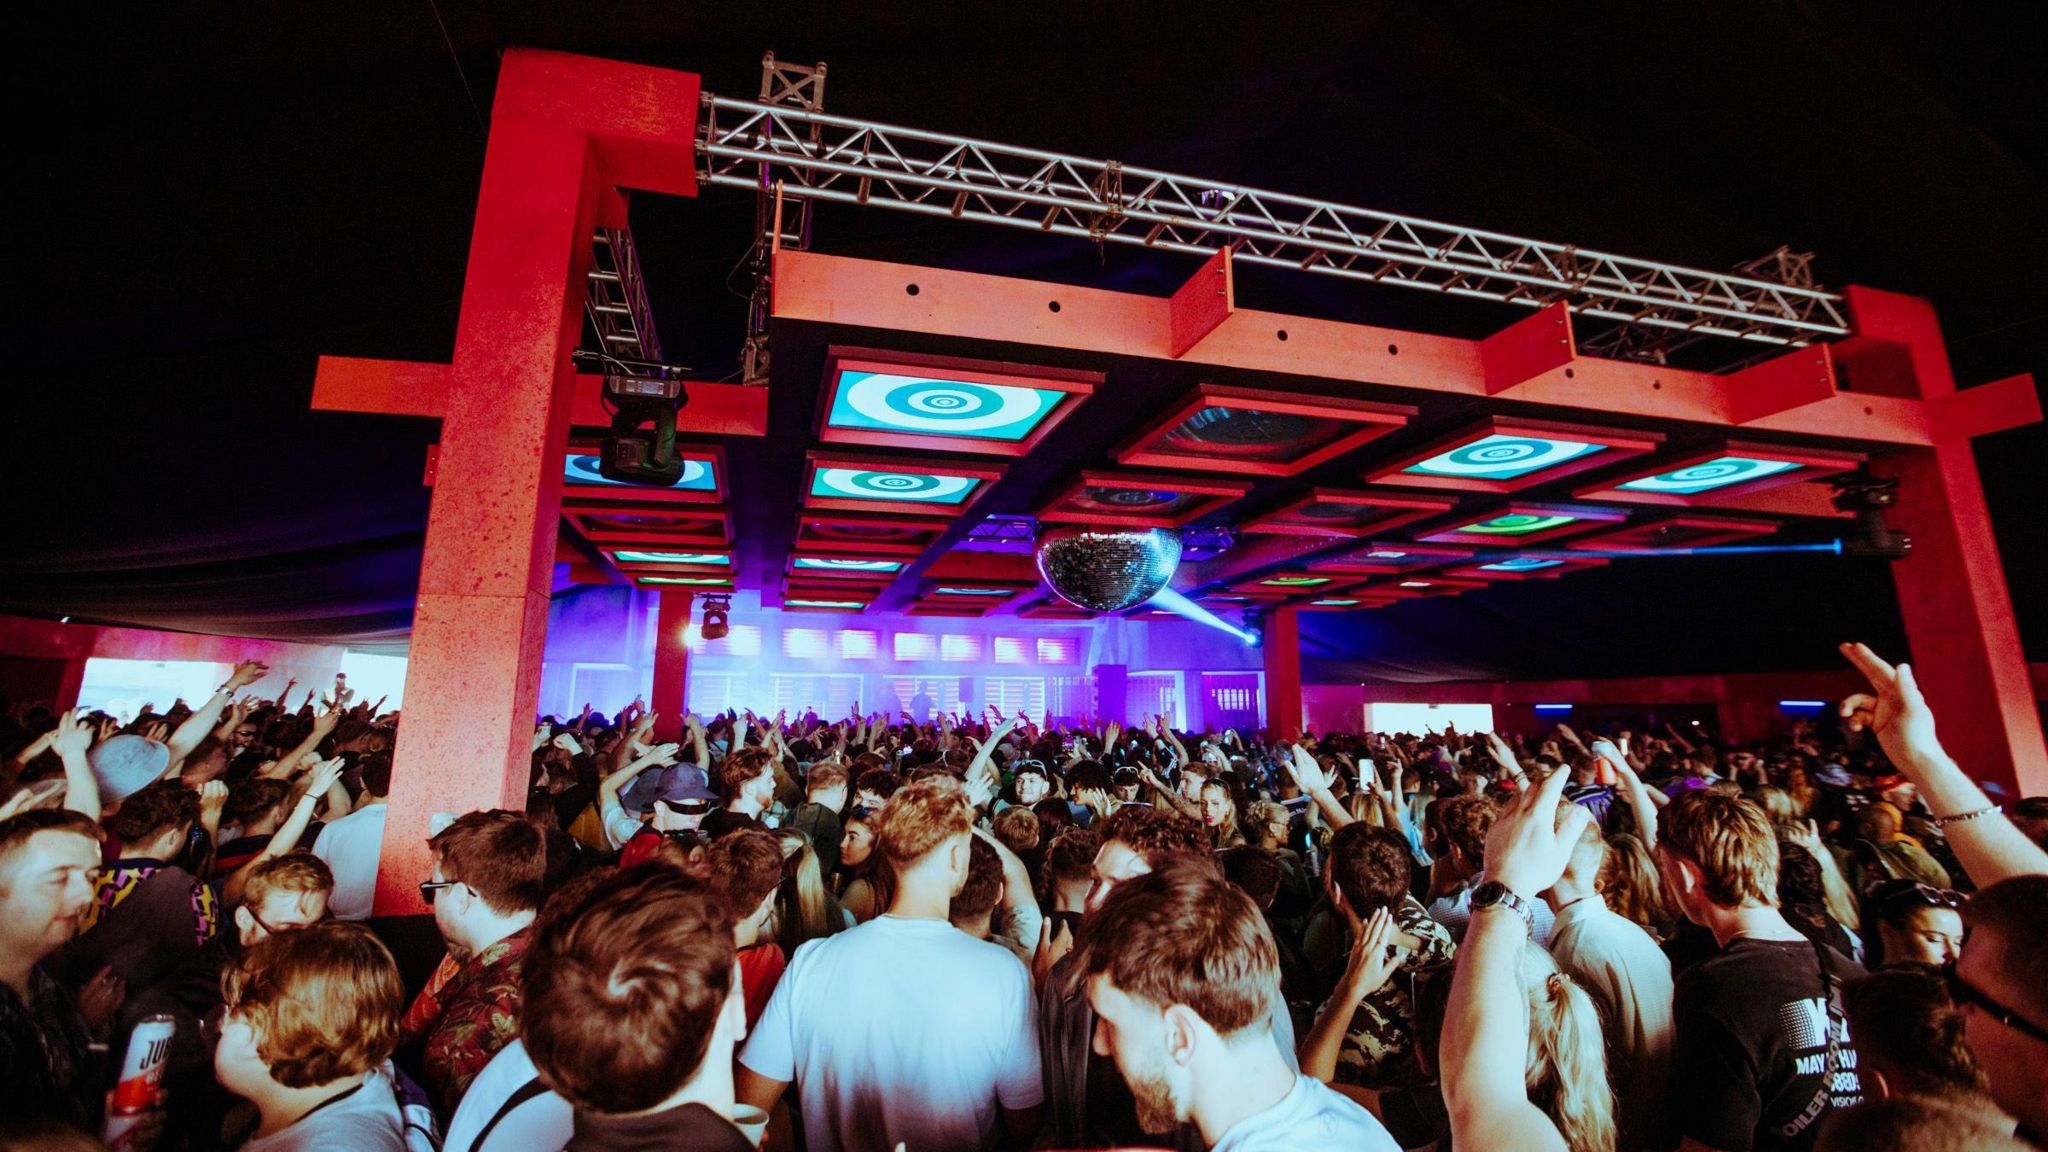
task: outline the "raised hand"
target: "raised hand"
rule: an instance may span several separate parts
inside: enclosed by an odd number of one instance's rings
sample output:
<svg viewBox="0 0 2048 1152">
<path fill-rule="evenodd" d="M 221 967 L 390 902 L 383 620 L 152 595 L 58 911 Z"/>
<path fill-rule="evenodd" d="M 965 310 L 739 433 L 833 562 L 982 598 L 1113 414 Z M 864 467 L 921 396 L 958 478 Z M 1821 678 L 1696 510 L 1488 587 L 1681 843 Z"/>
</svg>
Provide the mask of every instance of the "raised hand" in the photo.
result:
<svg viewBox="0 0 2048 1152">
<path fill-rule="evenodd" d="M 1406 960 L 1411 953 L 1395 942 L 1403 935 L 1389 908 L 1380 908 L 1362 927 L 1350 955 L 1342 985 L 1345 994 L 1356 1004 L 1381 989 Z"/>
<path fill-rule="evenodd" d="M 1871 729 L 1894 764 L 1946 758 L 1936 735 L 1934 717 L 1926 703 L 1909 664 L 1890 665 L 1862 643 L 1842 644 L 1840 651 L 1869 681 L 1872 693 L 1852 695 L 1841 702 L 1839 711 L 1852 730 Z"/>
<path fill-rule="evenodd" d="M 322 760 L 315 764 L 307 775 L 307 794 L 317 796 L 325 795 L 340 778 L 346 766 L 346 762 L 341 756 L 330 759 Z"/>
<path fill-rule="evenodd" d="M 224 686 L 231 692 L 260 680 L 269 670 L 268 664 L 254 659 L 238 663 Z"/>
<path fill-rule="evenodd" d="M 91 745 L 93 736 L 92 728 L 81 718 L 77 710 L 73 709 L 62 714 L 50 745 L 62 757 L 84 755 Z"/>
<path fill-rule="evenodd" d="M 208 829 L 216 828 L 228 797 L 228 788 L 224 781 L 214 780 L 201 785 L 199 790 L 201 821 Z"/>
<path fill-rule="evenodd" d="M 1519 791 L 1496 818 L 1487 836 L 1485 850 L 1485 873 L 1489 879 L 1498 881 L 1517 895 L 1529 900 L 1557 883 L 1592 813 L 1583 805 L 1572 804 L 1560 819 L 1558 810 L 1570 772 L 1552 772 L 1539 785 Z"/>
<path fill-rule="evenodd" d="M 1328 790 L 1331 786 L 1329 775 L 1309 752 L 1299 744 L 1290 745 L 1290 758 L 1282 762 L 1292 779 L 1303 792 L 1312 794 Z"/>
</svg>

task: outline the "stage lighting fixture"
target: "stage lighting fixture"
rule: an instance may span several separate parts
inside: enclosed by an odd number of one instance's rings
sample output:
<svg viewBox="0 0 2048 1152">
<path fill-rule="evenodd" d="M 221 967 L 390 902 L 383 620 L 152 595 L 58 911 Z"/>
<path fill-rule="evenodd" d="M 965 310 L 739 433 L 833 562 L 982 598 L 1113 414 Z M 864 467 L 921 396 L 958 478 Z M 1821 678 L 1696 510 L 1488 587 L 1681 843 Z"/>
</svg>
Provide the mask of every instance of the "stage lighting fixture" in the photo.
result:
<svg viewBox="0 0 2048 1152">
<path fill-rule="evenodd" d="M 700 635 L 704 640 L 711 641 L 726 637 L 729 632 L 729 617 L 731 597 L 722 593 L 704 596 L 700 626 Z"/>
<path fill-rule="evenodd" d="M 688 399 L 680 368 L 652 365 L 636 369 L 635 373 L 608 371 L 603 378 L 603 399 L 612 412 L 610 433 L 602 442 L 599 465 L 600 476 L 618 483 L 664 486 L 673 486 L 681 480 L 684 466 L 675 446 L 677 415 Z"/>
<path fill-rule="evenodd" d="M 1833 490 L 1832 503 L 1839 510 L 1855 515 L 1858 533 L 1841 541 L 1842 554 L 1902 560 L 1911 552 L 1910 535 L 1892 529 L 1886 522 L 1885 511 L 1897 503 L 1897 480 L 1873 478 L 1866 471 L 1841 476 L 1830 481 Z"/>
<path fill-rule="evenodd" d="M 1176 571 L 1183 549 L 1178 531 L 1161 528 L 1113 528 L 1075 525 L 1045 528 L 1038 540 L 1035 556 L 1039 573 L 1058 596 L 1075 606 L 1099 612 L 1116 612 L 1143 603 L 1161 591 Z"/>
</svg>

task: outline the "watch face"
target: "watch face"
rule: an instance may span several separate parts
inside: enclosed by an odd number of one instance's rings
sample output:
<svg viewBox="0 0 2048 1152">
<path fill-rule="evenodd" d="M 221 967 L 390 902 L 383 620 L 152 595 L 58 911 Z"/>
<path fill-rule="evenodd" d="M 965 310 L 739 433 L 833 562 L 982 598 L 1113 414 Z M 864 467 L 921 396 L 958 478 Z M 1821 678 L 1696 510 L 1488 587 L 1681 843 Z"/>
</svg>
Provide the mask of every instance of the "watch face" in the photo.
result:
<svg viewBox="0 0 2048 1152">
<path fill-rule="evenodd" d="M 1509 894 L 1505 885 L 1497 881 L 1487 881 L 1474 890 L 1472 905 L 1476 908 L 1490 907 L 1500 903 Z"/>
</svg>

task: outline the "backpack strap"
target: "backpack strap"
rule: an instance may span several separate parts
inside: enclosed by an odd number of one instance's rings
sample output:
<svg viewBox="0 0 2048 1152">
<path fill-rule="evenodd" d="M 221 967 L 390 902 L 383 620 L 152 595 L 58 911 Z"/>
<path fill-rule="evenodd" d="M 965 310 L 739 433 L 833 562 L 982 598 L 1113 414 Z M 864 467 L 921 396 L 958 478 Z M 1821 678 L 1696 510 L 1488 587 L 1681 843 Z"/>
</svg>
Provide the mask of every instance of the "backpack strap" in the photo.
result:
<svg viewBox="0 0 2048 1152">
<path fill-rule="evenodd" d="M 482 1128 L 470 1144 L 468 1152 L 481 1152 L 493 1131 L 510 1113 L 525 1103 L 547 1091 L 536 1075 L 523 1084 L 512 1093 Z"/>
</svg>

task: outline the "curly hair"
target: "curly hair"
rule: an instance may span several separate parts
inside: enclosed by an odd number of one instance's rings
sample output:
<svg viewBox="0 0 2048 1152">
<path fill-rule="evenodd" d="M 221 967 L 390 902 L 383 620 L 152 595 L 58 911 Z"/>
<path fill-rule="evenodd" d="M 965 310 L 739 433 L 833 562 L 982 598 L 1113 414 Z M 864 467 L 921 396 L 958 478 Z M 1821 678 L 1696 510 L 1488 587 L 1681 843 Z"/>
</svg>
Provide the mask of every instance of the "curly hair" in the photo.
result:
<svg viewBox="0 0 2048 1152">
<path fill-rule="evenodd" d="M 1122 842 L 1155 867 L 1160 858 L 1175 853 L 1200 853 L 1208 850 L 1203 828 L 1194 821 L 1167 810 L 1147 806 L 1127 805 L 1118 809 L 1097 825 L 1099 843 Z"/>
<path fill-rule="evenodd" d="M 250 949 L 223 973 L 223 997 L 231 1016 L 247 1021 L 255 1034 L 258 1053 L 279 1085 L 295 1088 L 315 1087 L 369 1070 L 386 1059 L 397 1045 L 405 994 L 397 965 L 386 946 L 360 924 L 328 922 L 270 936 Z"/>
</svg>

